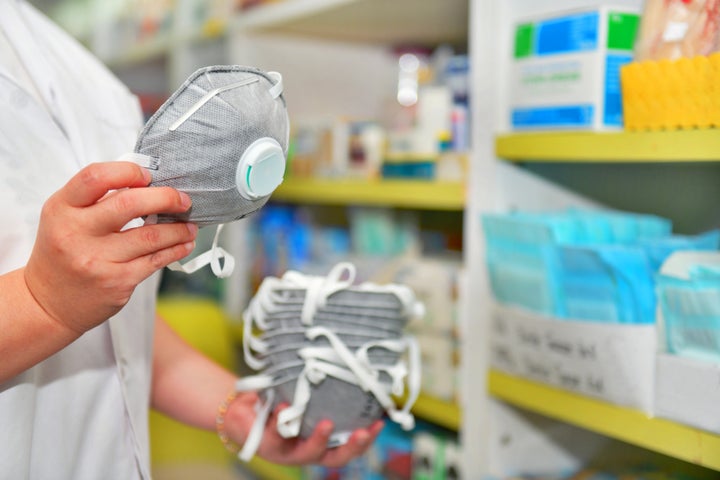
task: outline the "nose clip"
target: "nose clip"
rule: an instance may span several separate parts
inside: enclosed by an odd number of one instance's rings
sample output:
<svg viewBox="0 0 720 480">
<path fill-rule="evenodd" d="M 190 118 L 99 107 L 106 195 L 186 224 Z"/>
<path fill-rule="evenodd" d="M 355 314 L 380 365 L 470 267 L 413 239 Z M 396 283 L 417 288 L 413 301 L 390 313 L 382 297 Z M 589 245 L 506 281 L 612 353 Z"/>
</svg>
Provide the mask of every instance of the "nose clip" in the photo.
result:
<svg viewBox="0 0 720 480">
<path fill-rule="evenodd" d="M 258 77 L 250 78 L 211 90 L 207 93 L 184 114 L 169 127 L 169 131 L 174 131 L 178 128 L 209 101 L 217 95 L 226 91 L 248 85 L 259 81 Z"/>
</svg>

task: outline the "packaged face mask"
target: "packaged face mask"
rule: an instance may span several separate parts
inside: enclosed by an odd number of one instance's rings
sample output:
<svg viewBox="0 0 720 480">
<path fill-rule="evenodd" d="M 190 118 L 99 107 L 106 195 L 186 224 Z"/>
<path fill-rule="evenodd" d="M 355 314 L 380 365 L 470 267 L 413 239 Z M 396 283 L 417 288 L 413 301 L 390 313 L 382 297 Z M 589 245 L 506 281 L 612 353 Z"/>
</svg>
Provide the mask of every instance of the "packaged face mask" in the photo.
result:
<svg viewBox="0 0 720 480">
<path fill-rule="evenodd" d="M 191 210 L 181 214 L 160 214 L 149 220 L 163 223 L 182 221 L 195 223 L 199 226 L 218 225 L 241 219 L 260 209 L 283 180 L 289 136 L 289 121 L 285 101 L 282 95 L 282 79 L 280 74 L 242 66 L 209 66 L 196 71 L 161 107 L 148 121 L 138 137 L 134 152 L 123 157 L 147 167 L 152 173 L 152 186 L 169 186 L 188 194 L 192 200 Z M 214 243 L 212 252 L 187 267 L 177 264 L 170 269 L 192 272 L 209 263 L 218 277 L 229 276 L 234 265 L 229 254 Z M 225 265 L 219 266 L 219 258 L 225 258 Z"/>
</svg>

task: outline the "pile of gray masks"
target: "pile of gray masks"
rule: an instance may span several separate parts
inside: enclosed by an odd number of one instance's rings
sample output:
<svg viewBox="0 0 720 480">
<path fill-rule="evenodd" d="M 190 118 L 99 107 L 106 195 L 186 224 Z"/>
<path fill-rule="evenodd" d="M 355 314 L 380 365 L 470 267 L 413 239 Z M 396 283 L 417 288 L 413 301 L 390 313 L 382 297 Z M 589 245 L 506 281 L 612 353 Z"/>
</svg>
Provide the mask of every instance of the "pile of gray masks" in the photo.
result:
<svg viewBox="0 0 720 480">
<path fill-rule="evenodd" d="M 409 288 L 401 285 L 364 283 L 354 286 L 355 266 L 349 263 L 339 263 L 325 276 L 312 276 L 289 270 L 282 278 L 268 277 L 262 283 L 243 315 L 243 349 L 246 363 L 260 374 L 241 379 L 236 386 L 238 391 L 260 391 L 255 422 L 239 456 L 244 461 L 250 460 L 259 446 L 270 411 L 280 403 L 290 404 L 277 415 L 277 432 L 285 438 L 308 437 L 321 419 L 330 419 L 335 426 L 328 447 L 344 444 L 354 430 L 370 426 L 385 414 L 408 431 L 414 427 L 414 418 L 410 410 L 418 396 L 420 387 L 420 357 L 415 339 L 403 332 L 409 320 L 424 315 L 424 308 Z M 402 408 L 397 407 L 393 397 L 406 397 Z"/>
</svg>

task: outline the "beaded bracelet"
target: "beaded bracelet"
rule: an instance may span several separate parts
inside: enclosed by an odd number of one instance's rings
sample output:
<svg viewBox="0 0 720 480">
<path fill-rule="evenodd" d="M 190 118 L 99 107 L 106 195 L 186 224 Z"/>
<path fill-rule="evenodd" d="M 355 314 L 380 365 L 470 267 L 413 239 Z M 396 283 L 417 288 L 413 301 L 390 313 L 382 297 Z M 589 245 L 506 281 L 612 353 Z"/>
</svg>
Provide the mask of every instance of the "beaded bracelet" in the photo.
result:
<svg viewBox="0 0 720 480">
<path fill-rule="evenodd" d="M 237 398 L 237 392 L 232 390 L 221 403 L 218 408 L 215 423 L 217 433 L 220 440 L 227 450 L 236 455 L 240 450 L 240 446 L 231 441 L 225 429 L 225 416 L 231 403 Z"/>
</svg>

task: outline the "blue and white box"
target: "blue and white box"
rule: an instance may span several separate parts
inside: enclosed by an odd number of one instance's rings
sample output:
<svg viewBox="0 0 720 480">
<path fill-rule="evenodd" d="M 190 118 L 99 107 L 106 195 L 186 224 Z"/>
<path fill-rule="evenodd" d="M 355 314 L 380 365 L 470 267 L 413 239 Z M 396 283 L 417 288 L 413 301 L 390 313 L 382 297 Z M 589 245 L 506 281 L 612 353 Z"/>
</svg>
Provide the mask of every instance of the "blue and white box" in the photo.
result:
<svg viewBox="0 0 720 480">
<path fill-rule="evenodd" d="M 620 67 L 632 60 L 634 43 L 639 22 L 639 11 L 624 7 L 603 6 L 591 9 L 567 11 L 544 17 L 525 20 L 516 24 L 514 50 L 510 68 L 511 83 L 509 87 L 510 124 L 513 130 L 537 130 L 560 129 L 583 130 L 609 130 L 622 128 L 622 103 L 620 77 Z"/>
</svg>

